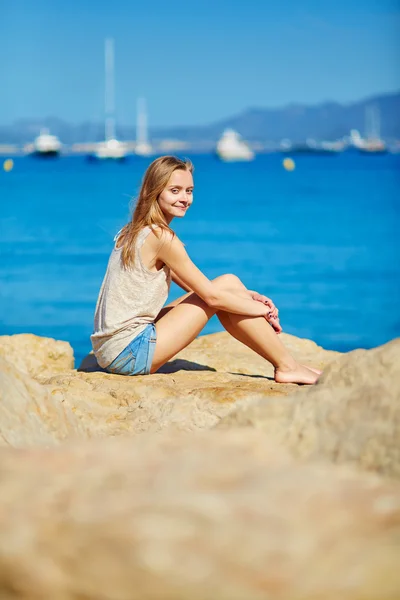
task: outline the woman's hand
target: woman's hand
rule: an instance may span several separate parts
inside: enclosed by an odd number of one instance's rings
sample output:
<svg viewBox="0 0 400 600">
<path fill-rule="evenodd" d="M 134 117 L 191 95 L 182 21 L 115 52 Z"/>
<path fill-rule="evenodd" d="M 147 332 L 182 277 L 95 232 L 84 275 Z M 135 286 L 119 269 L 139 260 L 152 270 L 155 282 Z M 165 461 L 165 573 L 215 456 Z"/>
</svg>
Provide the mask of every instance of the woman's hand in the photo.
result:
<svg viewBox="0 0 400 600">
<path fill-rule="evenodd" d="M 265 318 L 267 321 L 273 328 L 277 334 L 280 334 L 282 332 L 282 328 L 279 321 L 279 318 L 272 318 L 267 315 Z"/>
<path fill-rule="evenodd" d="M 271 310 L 265 317 L 268 322 L 273 328 L 277 334 L 282 333 L 282 328 L 279 321 L 279 312 L 272 300 L 264 295 L 258 293 L 254 291 L 250 291 L 251 297 L 253 300 L 261 302 L 267 306 Z"/>
<path fill-rule="evenodd" d="M 270 308 L 270 314 L 272 318 L 278 318 L 279 311 L 278 310 L 271 299 L 267 297 L 266 296 L 254 291 L 250 291 L 251 296 L 253 300 L 261 302 L 266 305 Z"/>
</svg>

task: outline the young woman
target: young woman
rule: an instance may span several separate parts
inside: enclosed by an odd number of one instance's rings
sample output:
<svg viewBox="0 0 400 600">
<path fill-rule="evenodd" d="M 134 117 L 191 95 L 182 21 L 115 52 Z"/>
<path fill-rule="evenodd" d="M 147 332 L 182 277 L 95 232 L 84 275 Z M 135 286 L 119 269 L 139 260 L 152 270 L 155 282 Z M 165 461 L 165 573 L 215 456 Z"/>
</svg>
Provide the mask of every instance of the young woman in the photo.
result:
<svg viewBox="0 0 400 600">
<path fill-rule="evenodd" d="M 94 333 L 91 337 L 94 353 L 100 366 L 108 372 L 129 375 L 154 373 L 165 363 L 194 340 L 215 313 L 224 328 L 233 336 L 274 365 L 275 381 L 281 383 L 314 384 L 321 372 L 299 364 L 289 353 L 279 338 L 281 330 L 277 309 L 269 298 L 247 289 L 237 276 L 228 274 L 209 280 L 190 259 L 182 243 L 170 228 L 171 220 L 185 216 L 193 201 L 193 167 L 191 163 L 172 156 L 164 156 L 155 160 L 146 171 L 132 219 L 117 235 L 100 292 L 96 308 Z M 163 308 L 168 295 L 171 279 L 188 293 Z"/>
</svg>

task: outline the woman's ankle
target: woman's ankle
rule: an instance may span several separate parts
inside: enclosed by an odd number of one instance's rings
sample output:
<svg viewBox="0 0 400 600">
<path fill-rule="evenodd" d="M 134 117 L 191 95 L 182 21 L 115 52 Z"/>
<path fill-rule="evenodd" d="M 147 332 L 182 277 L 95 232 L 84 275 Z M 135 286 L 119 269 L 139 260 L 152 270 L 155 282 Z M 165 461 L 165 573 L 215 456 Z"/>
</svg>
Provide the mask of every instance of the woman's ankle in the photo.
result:
<svg viewBox="0 0 400 600">
<path fill-rule="evenodd" d="M 294 358 L 290 357 L 285 357 L 287 358 L 283 359 L 278 363 L 274 365 L 275 369 L 275 371 L 286 372 L 290 372 L 295 370 L 300 366 Z"/>
<path fill-rule="evenodd" d="M 289 370 L 281 370 L 275 367 L 275 373 L 274 378 L 276 383 L 285 383 L 308 384 L 313 384 L 317 382 L 319 374 L 302 365 L 298 364 L 297 363 L 297 367 Z"/>
</svg>

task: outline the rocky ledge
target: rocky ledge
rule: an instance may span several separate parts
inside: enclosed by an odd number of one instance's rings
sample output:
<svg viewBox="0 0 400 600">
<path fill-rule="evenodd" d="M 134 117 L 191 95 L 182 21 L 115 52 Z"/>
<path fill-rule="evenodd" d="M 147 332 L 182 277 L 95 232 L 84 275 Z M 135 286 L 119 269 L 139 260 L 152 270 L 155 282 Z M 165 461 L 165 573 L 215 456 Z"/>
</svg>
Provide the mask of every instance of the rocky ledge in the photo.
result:
<svg viewBox="0 0 400 600">
<path fill-rule="evenodd" d="M 72 350 L 67 343 L 28 335 L 0 336 L 0 595 L 1 599 L 172 600 L 262 600 L 332 600 L 387 600 L 400 597 L 400 360 L 400 339 L 369 351 L 359 350 L 343 355 L 323 350 L 314 343 L 284 334 L 284 342 L 301 362 L 325 369 L 323 375 L 314 387 L 275 384 L 268 364 L 225 333 L 201 337 L 156 375 L 130 378 L 102 373 L 90 354 L 75 371 Z"/>
</svg>

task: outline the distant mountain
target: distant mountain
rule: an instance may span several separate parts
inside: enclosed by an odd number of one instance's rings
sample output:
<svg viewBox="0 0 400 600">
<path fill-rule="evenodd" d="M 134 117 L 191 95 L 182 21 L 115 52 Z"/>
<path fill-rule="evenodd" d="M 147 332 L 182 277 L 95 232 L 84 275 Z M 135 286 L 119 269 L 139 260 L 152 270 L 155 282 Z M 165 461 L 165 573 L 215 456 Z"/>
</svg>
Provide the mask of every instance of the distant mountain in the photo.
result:
<svg viewBox="0 0 400 600">
<path fill-rule="evenodd" d="M 262 108 L 251 108 L 239 114 L 211 124 L 207 126 L 166 127 L 150 128 L 150 135 L 153 140 L 172 138 L 195 144 L 214 143 L 225 128 L 231 127 L 238 131 L 245 139 L 264 143 L 268 141 L 277 142 L 287 137 L 293 141 L 303 141 L 310 137 L 319 140 L 340 138 L 349 133 L 350 129 L 357 129 L 364 135 L 366 107 L 373 105 L 378 108 L 380 117 L 381 135 L 386 140 L 400 139 L 400 92 L 375 96 L 350 104 L 341 104 L 334 102 L 328 102 L 313 106 L 298 104 L 291 104 L 281 108 L 272 109 Z M 94 141 L 100 141 L 103 137 L 104 127 L 102 123 L 88 122 L 74 125 L 57 118 L 49 118 L 42 121 L 27 119 L 21 119 L 9 126 L 0 126 L 0 143 L 21 144 L 31 141 L 38 133 L 41 127 L 47 127 L 66 144 Z M 132 126 L 122 126 L 117 128 L 117 134 L 121 139 L 132 140 L 136 138 L 136 128 Z"/>
<path fill-rule="evenodd" d="M 355 103 L 343 105 L 335 102 L 328 102 L 314 106 L 309 106 L 298 104 L 292 104 L 283 108 L 273 109 L 266 109 L 258 108 L 250 109 L 239 115 L 223 122 L 218 123 L 219 129 L 228 126 L 238 130 L 246 139 L 257 140 L 261 138 L 276 141 L 286 138 L 296 141 L 301 141 L 310 137 L 319 140 L 340 138 L 348 134 L 351 129 L 358 129 L 362 135 L 365 134 L 365 123 L 366 107 L 371 106 L 377 107 L 380 115 L 381 135 L 384 139 L 400 138 L 400 92 L 393 94 L 381 95 L 369 98 Z"/>
<path fill-rule="evenodd" d="M 238 131 L 245 139 L 259 142 L 273 141 L 278 142 L 285 138 L 300 142 L 310 137 L 319 140 L 334 140 L 349 134 L 351 129 L 357 129 L 364 135 L 365 125 L 366 107 L 371 106 L 377 107 L 380 116 L 381 136 L 385 139 L 400 139 L 400 92 L 396 93 L 376 96 L 357 102 L 345 105 L 333 102 L 328 102 L 313 106 L 298 104 L 291 104 L 282 108 L 271 109 L 263 108 L 251 108 L 238 115 L 217 122 L 205 127 L 190 127 L 175 129 L 176 136 L 184 140 L 216 140 L 225 128 L 230 127 Z M 165 129 L 162 133 L 166 137 L 170 134 L 170 130 Z"/>
</svg>

